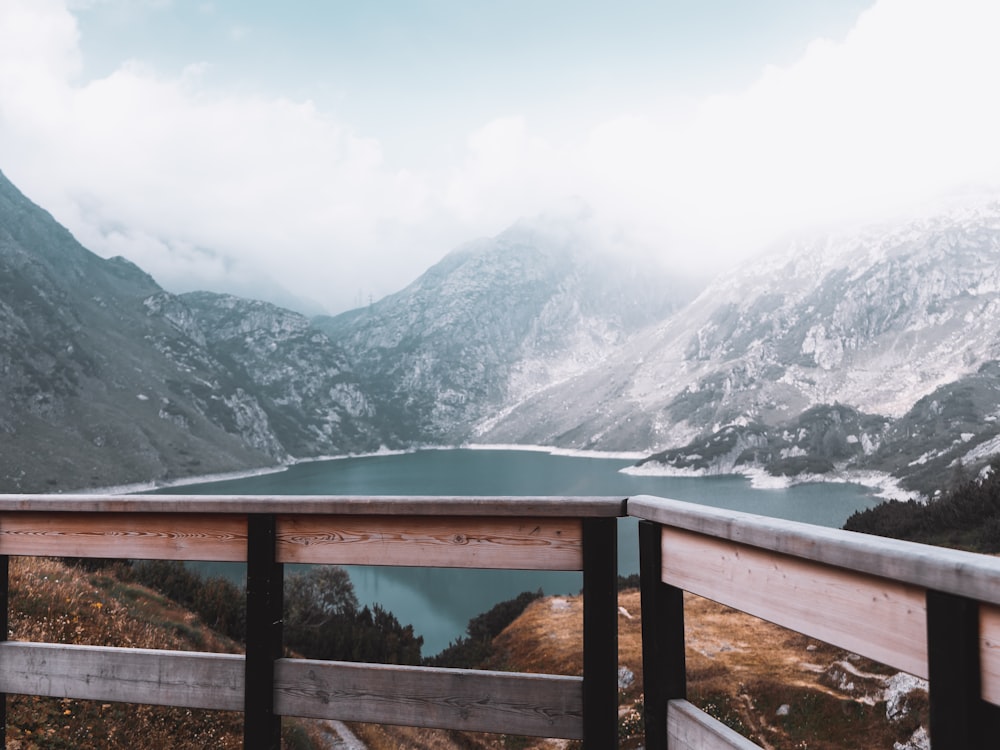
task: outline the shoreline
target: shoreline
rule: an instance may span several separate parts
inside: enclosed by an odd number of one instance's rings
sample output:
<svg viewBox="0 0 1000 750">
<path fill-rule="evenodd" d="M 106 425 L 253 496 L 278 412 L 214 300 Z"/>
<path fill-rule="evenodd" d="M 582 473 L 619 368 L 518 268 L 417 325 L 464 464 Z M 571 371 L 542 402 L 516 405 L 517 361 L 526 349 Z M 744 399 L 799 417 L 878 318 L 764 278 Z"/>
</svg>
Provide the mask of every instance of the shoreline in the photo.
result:
<svg viewBox="0 0 1000 750">
<path fill-rule="evenodd" d="M 484 444 L 470 443 L 459 445 L 425 445 L 402 449 L 390 449 L 383 446 L 376 451 L 296 458 L 274 466 L 186 477 L 164 481 L 140 482 L 79 490 L 74 494 L 100 494 L 123 495 L 145 493 L 153 490 L 249 478 L 285 472 L 295 465 L 329 461 L 414 454 L 423 451 L 447 451 L 451 450 L 533 452 L 565 457 L 620 460 L 637 460 L 647 457 L 647 453 L 624 451 L 604 451 L 560 448 L 554 446 L 507 444 Z M 842 483 L 855 484 L 874 490 L 873 497 L 884 499 L 927 501 L 921 493 L 902 488 L 897 478 L 884 472 L 843 470 L 829 474 L 802 474 L 794 476 L 776 476 L 769 474 L 761 467 L 747 467 L 724 473 L 647 463 L 641 466 L 630 465 L 617 470 L 621 473 L 633 476 L 704 478 L 727 476 L 742 476 L 748 480 L 752 489 L 779 490 L 802 484 L 821 483 Z"/>
<path fill-rule="evenodd" d="M 86 488 L 62 494 L 74 494 L 87 495 L 100 494 L 125 495 L 149 492 L 154 490 L 167 488 L 248 478 L 285 472 L 291 464 L 282 464 L 274 466 L 186 477 L 163 481 L 139 482 L 95 488 Z"/>
<path fill-rule="evenodd" d="M 793 476 L 773 476 L 761 467 L 747 467 L 721 473 L 701 469 L 675 468 L 660 464 L 655 465 L 645 464 L 641 466 L 626 467 L 618 471 L 627 475 L 640 476 L 690 478 L 705 478 L 727 476 L 742 476 L 749 480 L 752 489 L 780 490 L 803 484 L 854 484 L 874 490 L 873 496 L 881 499 L 912 500 L 926 502 L 926 497 L 919 492 L 905 489 L 900 486 L 899 479 L 886 472 L 854 470 L 842 470 L 827 474 L 801 474 Z"/>
<path fill-rule="evenodd" d="M 480 451 L 490 450 L 505 451 L 540 452 L 558 456 L 618 460 L 638 460 L 649 455 L 641 452 L 624 452 L 566 449 L 550 446 L 507 444 L 463 444 L 459 445 L 424 445 L 403 449 L 390 449 L 383 446 L 376 451 L 296 458 L 275 466 L 215 473 L 167 480 L 157 480 L 75 490 L 65 494 L 93 495 L 98 494 L 120 495 L 139 494 L 161 489 L 249 478 L 284 472 L 296 465 L 329 461 L 414 454 L 423 451 L 471 450 Z"/>
<path fill-rule="evenodd" d="M 647 457 L 649 453 L 634 451 L 602 451 L 586 449 L 579 449 L 561 448 L 553 446 L 506 444 L 479 444 L 471 443 L 453 447 L 453 449 L 541 452 L 556 456 L 620 460 L 640 460 Z"/>
</svg>

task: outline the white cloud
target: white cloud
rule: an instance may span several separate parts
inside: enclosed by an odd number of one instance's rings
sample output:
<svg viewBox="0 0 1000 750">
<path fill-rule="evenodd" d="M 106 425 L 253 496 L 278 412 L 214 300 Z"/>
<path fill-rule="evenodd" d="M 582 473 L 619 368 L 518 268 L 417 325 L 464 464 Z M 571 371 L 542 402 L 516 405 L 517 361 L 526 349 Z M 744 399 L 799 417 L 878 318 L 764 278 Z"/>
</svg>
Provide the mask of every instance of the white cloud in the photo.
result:
<svg viewBox="0 0 1000 750">
<path fill-rule="evenodd" d="M 167 285 L 187 286 L 203 261 L 206 281 L 218 280 L 218 255 L 239 258 L 243 267 L 265 269 L 279 284 L 332 305 L 345 304 L 355 293 L 354 270 L 379 243 L 382 226 L 403 217 L 418 221 L 424 192 L 419 178 L 385 168 L 377 141 L 359 136 L 316 110 L 312 104 L 249 96 L 217 96 L 203 88 L 196 64 L 175 77 L 162 76 L 132 61 L 108 76 L 79 86 L 73 83 L 78 61 L 76 28 L 71 15 L 53 1 L 40 6 L 33 1 L 19 6 L 5 4 L 0 29 L 18 29 L 19 48 L 0 43 L 0 79 L 4 84 L 0 98 L 1 166 L 20 186 L 69 226 L 87 246 L 102 254 L 121 253 L 152 271 Z M 208 248 L 212 254 L 184 254 L 183 247 Z"/>
<path fill-rule="evenodd" d="M 194 60 L 176 75 L 129 61 L 104 78 L 80 82 L 80 39 L 72 13 L 59 0 L 5 0 L 0 6 L 0 168 L 98 253 L 127 255 L 171 287 L 199 278 L 209 286 L 230 275 L 269 276 L 278 284 L 336 308 L 402 287 L 459 241 L 499 231 L 520 216 L 535 214 L 578 195 L 603 217 L 683 266 L 738 255 L 798 225 L 894 209 L 909 201 L 968 184 L 1000 185 L 998 75 L 1000 50 L 991 35 L 1000 25 L 1000 5 L 988 0 L 883 0 L 866 12 L 843 42 L 816 41 L 794 65 L 766 70 L 747 90 L 705 100 L 685 117 L 659 117 L 655 90 L 630 113 L 586 129 L 541 136 L 530 111 L 496 119 L 477 129 L 455 151 L 455 161 L 424 172 L 386 163 L 379 143 L 305 101 L 213 91 L 203 79 L 204 65 Z"/>
<path fill-rule="evenodd" d="M 870 215 L 896 210 L 914 201 L 971 184 L 999 186 L 1000 168 L 994 135 L 1000 127 L 1000 104 L 987 93 L 997 88 L 1000 71 L 1000 50 L 989 31 L 1000 26 L 1000 5 L 964 0 L 946 3 L 903 0 L 885 0 L 861 16 L 856 27 L 842 43 L 815 42 L 794 66 L 766 70 L 756 84 L 742 94 L 708 100 L 679 140 L 690 145 L 680 155 L 675 169 L 686 178 L 681 213 L 695 219 L 691 227 L 728 244 L 772 236 L 796 224 Z"/>
<path fill-rule="evenodd" d="M 496 121 L 470 140 L 469 157 L 451 192 L 465 199 L 454 204 L 467 214 L 486 201 L 496 213 L 521 203 L 539 206 L 543 195 L 551 200 L 572 193 L 583 195 L 606 220 L 625 228 L 632 237 L 660 251 L 667 263 L 694 270 L 732 261 L 797 228 L 836 221 L 865 219 L 896 212 L 945 192 L 969 188 L 1000 189 L 1000 151 L 994 143 L 1000 128 L 1000 101 L 990 93 L 1000 88 L 1000 47 L 992 37 L 1000 22 L 1000 5 L 986 0 L 958 0 L 946 4 L 921 0 L 883 0 L 867 11 L 844 41 L 816 40 L 793 66 L 767 68 L 746 91 L 707 98 L 683 120 L 634 113 L 604 122 L 577 140 L 553 146 L 533 135 L 522 117 Z"/>
</svg>

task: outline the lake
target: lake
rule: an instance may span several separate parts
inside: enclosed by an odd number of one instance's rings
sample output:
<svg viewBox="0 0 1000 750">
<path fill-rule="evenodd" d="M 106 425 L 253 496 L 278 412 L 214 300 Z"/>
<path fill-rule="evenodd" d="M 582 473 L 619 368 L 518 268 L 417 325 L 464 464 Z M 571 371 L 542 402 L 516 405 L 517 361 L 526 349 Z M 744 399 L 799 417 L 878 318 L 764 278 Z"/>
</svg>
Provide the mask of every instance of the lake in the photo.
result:
<svg viewBox="0 0 1000 750">
<path fill-rule="evenodd" d="M 862 486 L 838 483 L 803 484 L 783 489 L 753 489 L 745 478 L 736 476 L 695 478 L 638 476 L 619 473 L 634 462 L 628 459 L 556 455 L 540 451 L 455 449 L 337 459 L 296 464 L 284 471 L 252 477 L 161 489 L 158 494 L 429 495 L 653 495 L 838 528 L 855 511 L 874 506 L 878 501 Z M 581 573 L 352 566 L 347 567 L 361 605 L 379 603 L 424 638 L 423 655 L 434 655 L 463 633 L 470 618 L 523 591 L 541 589 L 547 594 L 578 593 L 582 585 Z M 638 571 L 636 523 L 630 519 L 619 521 L 619 572 L 624 576 Z M 241 565 L 196 563 L 199 570 L 240 580 L 245 574 Z M 289 574 L 299 566 L 287 566 Z"/>
</svg>

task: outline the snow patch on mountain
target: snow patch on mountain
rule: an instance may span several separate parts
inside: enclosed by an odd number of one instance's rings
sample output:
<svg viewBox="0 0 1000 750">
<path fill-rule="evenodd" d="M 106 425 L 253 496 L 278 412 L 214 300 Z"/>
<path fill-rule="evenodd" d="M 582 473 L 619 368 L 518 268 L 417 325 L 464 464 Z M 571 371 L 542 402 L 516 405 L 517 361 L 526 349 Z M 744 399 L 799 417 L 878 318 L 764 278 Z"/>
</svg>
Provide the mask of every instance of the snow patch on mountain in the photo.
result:
<svg viewBox="0 0 1000 750">
<path fill-rule="evenodd" d="M 812 406 L 842 404 L 889 419 L 902 419 L 921 398 L 976 371 L 983 363 L 1000 359 L 1000 202 L 991 196 L 978 202 L 921 218 L 797 240 L 716 280 L 683 310 L 629 338 L 585 372 L 521 390 L 480 424 L 479 441 L 530 442 L 588 449 L 632 450 L 643 445 L 651 451 L 682 447 L 732 426 L 760 425 L 767 429 L 791 421 Z M 882 442 L 871 432 L 843 436 L 865 456 L 875 456 Z M 714 455 L 711 473 L 736 470 L 734 455 Z M 784 460 L 802 458 L 808 447 L 785 446 Z M 686 473 L 689 467 L 674 465 L 668 471 Z M 734 454 L 753 446 L 733 445 Z M 907 458 L 917 461 L 926 448 Z"/>
</svg>

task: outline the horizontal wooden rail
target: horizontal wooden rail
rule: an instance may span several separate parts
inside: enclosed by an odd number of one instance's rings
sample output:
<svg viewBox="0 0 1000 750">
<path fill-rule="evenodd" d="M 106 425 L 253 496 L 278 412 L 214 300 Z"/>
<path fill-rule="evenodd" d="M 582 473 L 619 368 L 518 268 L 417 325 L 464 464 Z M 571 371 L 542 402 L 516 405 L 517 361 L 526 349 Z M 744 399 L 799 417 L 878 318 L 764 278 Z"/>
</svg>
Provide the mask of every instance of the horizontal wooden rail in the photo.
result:
<svg viewBox="0 0 1000 750">
<path fill-rule="evenodd" d="M 274 706 L 280 715 L 507 733 L 570 739 L 582 739 L 582 677 L 315 661 L 281 658 L 275 663 Z M 0 644 L 0 692 L 219 710 L 243 711 L 245 690 L 244 656 L 237 655 L 7 641 Z"/>
<path fill-rule="evenodd" d="M 683 729 L 694 739 L 680 741 L 673 734 L 677 720 L 669 717 L 686 693 L 683 652 L 669 660 L 653 644 L 683 641 L 683 591 L 694 593 L 929 680 L 931 741 L 936 749 L 981 747 L 1000 727 L 1000 558 L 900 541 L 642 495 L 628 500 L 629 515 L 639 518 L 643 581 L 644 640 L 644 669 L 647 696 L 646 715 L 649 750 L 680 747 L 743 747 L 726 743 L 712 744 L 701 734 L 703 717 L 690 718 L 697 709 L 684 707 Z M 680 602 L 673 610 L 665 603 Z"/>
<path fill-rule="evenodd" d="M 276 750 L 280 744 L 280 716 L 285 715 L 583 740 L 585 750 L 603 750 L 617 745 L 617 695 L 616 520 L 626 509 L 622 498 L 343 497 L 0 495 L 0 564 L 13 555 L 247 562 L 247 635 L 246 656 L 4 641 L 0 640 L 0 692 L 244 712 L 245 747 Z M 344 663 L 282 658 L 282 587 L 284 563 L 342 564 L 583 571 L 584 607 L 584 677 Z"/>
<path fill-rule="evenodd" d="M 452 516 L 284 515 L 276 516 L 277 562 L 542 570 L 582 570 L 582 525 L 580 519 Z M 133 513 L 89 511 L 74 512 L 0 511 L 0 554 L 17 555 L 220 561 L 247 561 L 247 515 L 206 513 L 196 515 L 132 512 Z"/>
<path fill-rule="evenodd" d="M 662 528 L 662 578 L 664 582 L 926 679 L 928 675 L 925 591 L 914 586 L 796 558 L 679 529 Z"/>
<path fill-rule="evenodd" d="M 178 516 L 189 514 L 275 514 L 411 516 L 419 515 L 581 518 L 616 518 L 625 515 L 625 498 L 618 496 L 538 496 L 534 497 L 418 496 L 353 496 L 333 495 L 269 496 L 247 495 L 220 496 L 216 495 L 64 495 L 0 494 L 0 513 L 11 511 L 134 513 L 167 513 Z"/>
<path fill-rule="evenodd" d="M 926 589 L 946 591 L 983 602 L 1000 605 L 1000 558 L 773 518 L 650 496 L 636 496 L 628 500 L 628 515 L 662 524 L 809 560 L 914 585 Z"/>
<path fill-rule="evenodd" d="M 388 666 L 300 660 L 280 660 L 276 665 L 275 706 L 279 713 L 286 715 L 525 735 L 571 739 L 582 739 L 583 679 L 578 677 L 452 669 Z"/>
<path fill-rule="evenodd" d="M 0 554 L 34 556 L 59 556 L 140 559 L 163 559 L 189 561 L 247 561 L 247 516 L 209 514 L 189 515 L 161 513 L 43 512 L 34 511 L 0 512 Z"/>
<path fill-rule="evenodd" d="M 244 656 L 238 655 L 7 641 L 0 644 L 0 692 L 94 700 L 126 702 L 208 709 L 242 711 L 244 698 Z"/>
<path fill-rule="evenodd" d="M 582 523 L 575 519 L 486 517 L 472 518 L 462 516 L 440 517 L 414 516 L 296 516 L 278 515 L 277 520 L 277 554 L 279 562 L 310 563 L 553 570 L 582 570 Z"/>
</svg>

